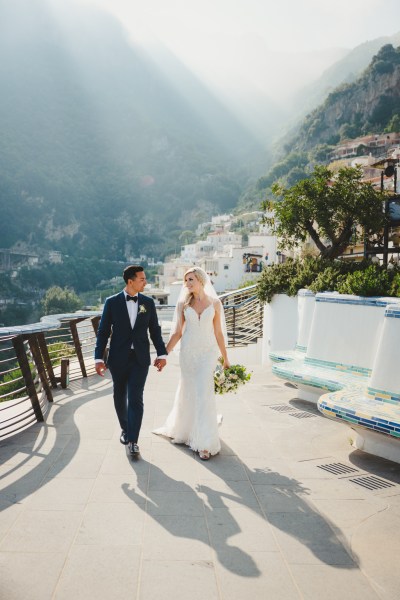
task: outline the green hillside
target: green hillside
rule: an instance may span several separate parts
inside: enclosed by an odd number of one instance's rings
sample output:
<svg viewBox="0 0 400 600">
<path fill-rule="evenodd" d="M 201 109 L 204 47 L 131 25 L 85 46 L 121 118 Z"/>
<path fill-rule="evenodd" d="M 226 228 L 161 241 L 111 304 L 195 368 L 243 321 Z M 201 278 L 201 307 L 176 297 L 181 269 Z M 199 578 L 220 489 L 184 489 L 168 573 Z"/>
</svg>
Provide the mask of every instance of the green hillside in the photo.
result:
<svg viewBox="0 0 400 600">
<path fill-rule="evenodd" d="M 267 174 L 258 180 L 258 191 L 268 188 L 279 179 L 284 179 L 288 185 L 292 185 L 307 175 L 314 164 L 326 162 L 332 149 L 342 140 L 369 134 L 396 131 L 400 130 L 400 47 L 396 49 L 390 44 L 383 46 L 373 58 L 369 66 L 355 82 L 342 84 L 329 94 L 325 101 L 302 120 L 295 133 L 282 139 L 280 145 L 279 157 Z"/>
<path fill-rule="evenodd" d="M 198 103 L 188 101 L 165 73 L 140 49 L 131 45 L 123 29 L 107 14 L 61 1 L 53 13 L 43 0 L 0 0 L 0 164 L 1 168 L 0 189 L 0 247 L 24 246 L 39 251 L 53 249 L 69 255 L 124 260 L 142 253 L 159 258 L 175 247 L 178 232 L 218 211 L 224 211 L 234 207 L 249 174 L 246 166 L 260 150 L 249 135 L 174 57 L 169 58 L 180 75 L 180 83 Z"/>
</svg>

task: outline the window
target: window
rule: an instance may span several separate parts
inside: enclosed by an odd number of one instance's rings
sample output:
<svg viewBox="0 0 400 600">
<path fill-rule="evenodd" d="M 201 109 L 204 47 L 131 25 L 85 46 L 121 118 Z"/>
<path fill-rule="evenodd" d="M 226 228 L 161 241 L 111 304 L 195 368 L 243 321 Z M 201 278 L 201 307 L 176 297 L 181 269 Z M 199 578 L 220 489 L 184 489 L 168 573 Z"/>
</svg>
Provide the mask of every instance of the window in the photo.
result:
<svg viewBox="0 0 400 600">
<path fill-rule="evenodd" d="M 228 270 L 229 269 L 229 265 L 224 265 L 224 270 Z"/>
</svg>

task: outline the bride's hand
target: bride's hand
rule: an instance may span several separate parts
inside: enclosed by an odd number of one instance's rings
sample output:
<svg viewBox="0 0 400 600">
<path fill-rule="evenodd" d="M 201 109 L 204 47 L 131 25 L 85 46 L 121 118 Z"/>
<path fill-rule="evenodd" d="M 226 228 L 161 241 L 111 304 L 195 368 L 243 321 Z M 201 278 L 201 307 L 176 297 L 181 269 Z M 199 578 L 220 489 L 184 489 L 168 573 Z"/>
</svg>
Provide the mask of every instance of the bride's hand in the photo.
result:
<svg viewBox="0 0 400 600">
<path fill-rule="evenodd" d="M 225 369 L 230 367 L 231 366 L 229 361 L 226 357 L 226 359 L 223 359 L 223 368 Z"/>
</svg>

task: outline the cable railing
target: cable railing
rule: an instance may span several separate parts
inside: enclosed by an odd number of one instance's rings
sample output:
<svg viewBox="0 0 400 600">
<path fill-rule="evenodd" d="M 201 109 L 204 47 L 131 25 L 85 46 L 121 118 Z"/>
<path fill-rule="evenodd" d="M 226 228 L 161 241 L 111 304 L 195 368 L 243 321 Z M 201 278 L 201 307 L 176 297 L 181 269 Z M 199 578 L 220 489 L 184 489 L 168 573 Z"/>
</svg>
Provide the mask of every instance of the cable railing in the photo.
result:
<svg viewBox="0 0 400 600">
<path fill-rule="evenodd" d="M 262 338 L 263 322 L 263 309 L 256 294 L 257 284 L 241 289 L 240 289 L 223 294 L 219 297 L 222 303 L 224 308 L 228 337 L 228 346 L 240 346 L 252 343 L 256 343 L 257 339 Z M 169 333 L 174 314 L 175 306 L 171 305 L 157 305 L 157 311 L 163 334 L 167 336 Z"/>
<path fill-rule="evenodd" d="M 8 437 L 28 427 L 33 423 L 43 421 L 53 397 L 53 390 L 60 385 L 65 388 L 71 380 L 89 376 L 95 372 L 93 357 L 98 324 L 100 317 L 100 312 L 84 312 L 68 314 L 47 316 L 39 323 L 0 329 L 0 440 Z"/>
<path fill-rule="evenodd" d="M 59 387 L 66 388 L 70 381 L 87 377 L 95 373 L 94 353 L 97 331 L 101 313 L 96 311 L 82 312 L 43 317 L 40 323 L 30 325 L 0 328 L 0 441 L 21 431 L 36 422 L 43 421 L 53 399 L 53 391 Z M 262 319 L 263 311 L 256 294 L 256 284 L 250 287 L 223 294 L 220 298 L 224 308 L 228 332 L 228 346 L 239 346 L 254 343 L 262 336 Z M 157 305 L 157 310 L 164 338 L 168 336 L 173 318 L 175 306 L 165 305 Z"/>
<path fill-rule="evenodd" d="M 256 294 L 257 284 L 245 288 L 226 293 L 219 297 L 224 307 L 228 336 L 228 346 L 240 346 L 252 343 L 256 343 L 258 339 L 262 337 L 263 327 L 263 308 Z"/>
</svg>

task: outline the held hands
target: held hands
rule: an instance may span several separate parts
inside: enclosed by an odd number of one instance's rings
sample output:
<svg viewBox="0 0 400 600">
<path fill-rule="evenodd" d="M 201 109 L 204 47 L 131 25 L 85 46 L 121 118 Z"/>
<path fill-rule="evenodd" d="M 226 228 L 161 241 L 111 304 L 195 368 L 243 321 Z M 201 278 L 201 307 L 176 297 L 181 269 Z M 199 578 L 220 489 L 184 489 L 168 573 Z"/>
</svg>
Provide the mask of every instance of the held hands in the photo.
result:
<svg viewBox="0 0 400 600">
<path fill-rule="evenodd" d="M 95 365 L 96 373 L 102 377 L 104 377 L 104 374 L 107 369 L 104 362 L 96 362 Z"/>
<path fill-rule="evenodd" d="M 156 358 L 153 363 L 159 372 L 161 372 L 166 365 L 167 363 L 166 359 L 160 358 Z"/>
</svg>

